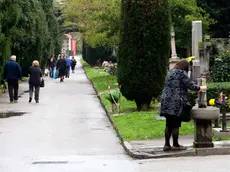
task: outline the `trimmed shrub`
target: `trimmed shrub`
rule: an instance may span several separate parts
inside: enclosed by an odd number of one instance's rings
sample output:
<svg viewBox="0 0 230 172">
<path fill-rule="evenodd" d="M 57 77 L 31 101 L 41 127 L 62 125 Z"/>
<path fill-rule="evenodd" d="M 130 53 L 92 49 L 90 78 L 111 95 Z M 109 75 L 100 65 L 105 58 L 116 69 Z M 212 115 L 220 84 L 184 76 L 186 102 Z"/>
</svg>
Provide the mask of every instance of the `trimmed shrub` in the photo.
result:
<svg viewBox="0 0 230 172">
<path fill-rule="evenodd" d="M 168 66 L 169 55 L 170 51 L 170 28 L 169 11 L 168 0 L 141 0 L 137 1 L 127 0 L 122 0 L 122 12 L 121 17 L 122 17 L 120 29 L 120 41 L 118 55 L 118 66 L 117 70 L 118 82 L 121 86 L 121 91 L 124 97 L 125 97 L 129 100 L 135 100 L 138 110 L 144 110 L 148 109 L 153 97 L 157 97 L 161 92 L 164 85 L 165 77 Z"/>
</svg>

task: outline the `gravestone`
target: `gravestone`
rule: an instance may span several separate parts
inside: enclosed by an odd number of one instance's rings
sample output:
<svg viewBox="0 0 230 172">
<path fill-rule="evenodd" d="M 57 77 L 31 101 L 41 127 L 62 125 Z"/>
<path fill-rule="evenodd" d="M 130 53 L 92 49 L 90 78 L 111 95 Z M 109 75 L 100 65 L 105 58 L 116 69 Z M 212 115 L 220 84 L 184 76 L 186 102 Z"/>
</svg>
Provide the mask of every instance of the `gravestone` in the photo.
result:
<svg viewBox="0 0 230 172">
<path fill-rule="evenodd" d="M 193 56 L 197 59 L 195 60 L 199 60 L 199 43 L 202 42 L 202 21 L 193 21 L 192 24 L 192 56 Z"/>
<path fill-rule="evenodd" d="M 204 44 L 201 48 L 200 46 L 200 58 L 199 56 L 200 60 L 200 69 L 201 75 L 207 77 L 205 78 L 209 78 L 209 68 L 210 56 L 211 46 L 210 42 L 210 38 L 209 36 L 205 36 Z"/>
<path fill-rule="evenodd" d="M 200 72 L 201 74 L 200 68 L 199 47 L 199 43 L 202 42 L 202 21 L 193 21 L 192 24 L 192 56 L 196 57 L 195 58 L 195 60 L 193 62 L 191 78 L 194 81 L 196 81 L 199 76 L 200 78 Z"/>
</svg>

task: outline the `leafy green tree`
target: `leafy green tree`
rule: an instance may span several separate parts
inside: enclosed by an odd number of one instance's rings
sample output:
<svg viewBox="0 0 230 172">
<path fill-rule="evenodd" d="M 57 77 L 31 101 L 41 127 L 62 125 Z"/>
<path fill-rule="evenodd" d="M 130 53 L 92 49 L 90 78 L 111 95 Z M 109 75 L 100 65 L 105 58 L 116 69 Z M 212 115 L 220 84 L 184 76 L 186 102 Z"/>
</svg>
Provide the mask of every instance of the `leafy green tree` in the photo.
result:
<svg viewBox="0 0 230 172">
<path fill-rule="evenodd" d="M 144 109 L 148 109 L 151 101 L 153 97 L 157 97 L 161 91 L 163 87 L 168 64 L 170 47 L 170 28 L 169 9 L 168 0 L 142 0 L 138 1 L 128 0 L 122 0 L 122 19 L 120 31 L 121 32 L 118 59 L 118 82 L 121 87 L 122 94 L 129 100 L 135 100 L 138 110 Z"/>
<path fill-rule="evenodd" d="M 52 52 L 56 53 L 60 51 L 59 34 L 59 25 L 53 5 L 53 0 L 45 0 L 47 1 L 39 0 L 22 0 L 2 0 L 0 3 L 0 59 L 1 57 L 0 66 L 0 75 L 2 72 L 2 68 L 6 60 L 8 60 L 11 54 L 16 54 L 18 62 L 22 65 L 24 75 L 27 75 L 27 69 L 31 64 L 34 59 L 39 60 L 43 68 L 47 59 L 48 54 Z"/>
<path fill-rule="evenodd" d="M 112 47 L 118 45 L 119 37 L 118 38 L 119 30 L 120 8 L 120 0 L 94 0 L 90 1 L 80 0 L 64 0 L 67 5 L 63 8 L 63 12 L 66 19 L 64 24 L 67 26 L 75 26 L 78 31 L 82 32 L 84 40 L 87 44 L 93 48 L 102 46 L 107 47 Z"/>
<path fill-rule="evenodd" d="M 177 52 L 179 56 L 184 58 L 190 56 L 191 54 L 192 26 L 192 21 L 199 20 L 201 20 L 203 24 L 203 28 L 204 34 L 208 32 L 208 28 L 210 24 L 214 23 L 213 19 L 211 19 L 209 14 L 205 12 L 202 8 L 198 7 L 196 3 L 196 0 L 169 0 L 170 4 L 171 14 L 171 19 L 175 29 L 176 37 Z"/>
<path fill-rule="evenodd" d="M 229 22 L 230 24 L 230 18 L 228 17 L 230 14 L 230 1 L 210 0 L 197 0 L 197 2 L 198 6 L 204 9 L 204 10 L 217 22 L 211 25 L 210 26 L 210 31 L 215 38 L 229 38 L 230 27 Z"/>
</svg>

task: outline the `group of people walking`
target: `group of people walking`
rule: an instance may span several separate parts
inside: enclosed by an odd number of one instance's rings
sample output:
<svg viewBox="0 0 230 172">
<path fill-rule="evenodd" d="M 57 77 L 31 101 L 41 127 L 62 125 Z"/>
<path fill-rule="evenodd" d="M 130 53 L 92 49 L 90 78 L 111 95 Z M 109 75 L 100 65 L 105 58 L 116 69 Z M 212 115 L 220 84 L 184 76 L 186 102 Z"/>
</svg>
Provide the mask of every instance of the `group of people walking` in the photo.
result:
<svg viewBox="0 0 230 172">
<path fill-rule="evenodd" d="M 16 62 L 16 56 L 12 54 L 9 61 L 5 63 L 4 67 L 3 76 L 3 82 L 7 81 L 8 87 L 8 91 L 9 95 L 10 103 L 17 103 L 18 101 L 19 80 L 21 80 L 23 75 L 22 72 L 21 66 Z M 34 95 L 34 99 L 36 103 L 39 103 L 39 97 L 40 87 L 44 87 L 44 79 L 42 78 L 43 74 L 43 73 L 40 67 L 39 61 L 35 60 L 34 60 L 28 70 L 29 78 L 29 103 L 31 103 L 33 99 L 33 93 Z M 63 55 L 56 61 L 53 53 L 48 60 L 47 66 L 48 66 L 50 74 L 50 77 L 53 77 L 55 68 L 60 72 L 57 73 L 59 73 L 58 77 L 59 77 L 61 82 L 63 82 L 65 77 L 69 78 L 70 73 L 70 69 L 71 67 L 73 74 L 75 71 L 75 67 L 77 63 L 73 56 L 71 60 Z"/>
<path fill-rule="evenodd" d="M 56 62 L 56 60 L 53 53 L 48 60 L 49 76 L 53 79 L 55 68 L 58 74 L 57 78 L 60 78 L 60 82 L 63 82 L 65 77 L 68 78 L 69 78 L 70 74 L 70 68 L 72 71 L 72 73 L 74 73 L 77 62 L 73 56 L 71 59 L 68 57 L 64 57 L 66 56 L 62 54 L 58 60 Z"/>
<path fill-rule="evenodd" d="M 179 111 L 181 107 L 181 100 L 188 103 L 188 89 L 196 91 L 203 91 L 208 88 L 205 86 L 199 86 L 192 82 L 188 76 L 189 64 L 186 60 L 182 60 L 177 63 L 173 69 L 168 72 L 166 79 L 164 88 L 161 97 L 161 102 L 160 115 L 166 117 L 165 138 L 165 144 L 163 148 L 164 151 L 177 150 L 182 150 L 187 149 L 179 144 L 178 140 L 179 136 L 179 129 L 181 125 L 182 120 L 178 116 Z M 22 71 L 20 65 L 16 61 L 16 56 L 14 55 L 10 57 L 10 61 L 7 62 L 4 67 L 4 79 L 7 81 L 10 100 L 11 103 L 18 101 L 18 91 L 19 85 L 18 81 L 22 78 Z M 50 73 L 50 77 L 53 77 L 55 67 L 59 72 L 60 83 L 64 81 L 64 77 L 69 77 L 70 69 L 71 67 L 73 74 L 77 62 L 73 57 L 72 59 L 68 58 L 63 55 L 56 61 L 53 53 L 48 60 L 48 65 Z M 37 60 L 34 60 L 32 65 L 29 69 L 29 104 L 33 98 L 33 92 L 35 92 L 35 99 L 36 103 L 39 103 L 39 93 L 41 85 L 42 79 L 42 71 Z M 173 146 L 171 146 L 170 141 L 171 135 L 173 139 Z"/>
<path fill-rule="evenodd" d="M 16 61 L 16 56 L 14 55 L 12 56 L 11 56 L 9 61 L 4 65 L 3 79 L 8 83 L 8 89 L 10 101 L 12 103 L 17 103 L 18 101 L 18 94 L 19 84 L 19 80 L 21 80 L 23 75 L 22 74 L 22 70 L 20 66 Z M 39 63 L 36 59 L 32 64 L 28 71 L 29 75 L 29 103 L 31 103 L 33 98 L 33 94 L 35 91 L 35 95 L 34 100 L 35 98 L 36 103 L 39 103 L 39 93 L 42 80 L 42 72 L 40 66 L 39 68 Z"/>
</svg>

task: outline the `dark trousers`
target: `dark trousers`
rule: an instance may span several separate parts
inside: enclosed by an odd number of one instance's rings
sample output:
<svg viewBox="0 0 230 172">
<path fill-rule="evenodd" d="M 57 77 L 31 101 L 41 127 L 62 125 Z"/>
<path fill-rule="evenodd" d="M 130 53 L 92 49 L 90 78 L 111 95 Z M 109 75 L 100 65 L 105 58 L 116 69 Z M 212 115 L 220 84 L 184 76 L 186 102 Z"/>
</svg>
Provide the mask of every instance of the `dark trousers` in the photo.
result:
<svg viewBox="0 0 230 172">
<path fill-rule="evenodd" d="M 10 101 L 17 100 L 18 100 L 18 89 L 19 87 L 18 80 L 10 80 L 6 81 L 8 82 L 8 89 L 10 100 Z"/>
<path fill-rule="evenodd" d="M 71 66 L 72 73 L 74 73 L 75 69 L 75 66 Z"/>
<path fill-rule="evenodd" d="M 70 74 L 70 70 L 69 66 L 66 70 L 66 78 L 69 78 Z"/>
<path fill-rule="evenodd" d="M 51 78 L 53 78 L 54 71 L 54 67 L 49 67 L 50 77 Z"/>
<path fill-rule="evenodd" d="M 39 101 L 39 98 L 40 86 L 38 86 L 30 85 L 29 88 L 29 96 L 32 100 L 33 96 L 33 92 L 35 92 L 35 100 L 38 101 Z"/>
</svg>

